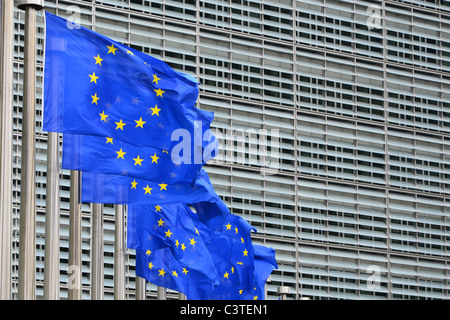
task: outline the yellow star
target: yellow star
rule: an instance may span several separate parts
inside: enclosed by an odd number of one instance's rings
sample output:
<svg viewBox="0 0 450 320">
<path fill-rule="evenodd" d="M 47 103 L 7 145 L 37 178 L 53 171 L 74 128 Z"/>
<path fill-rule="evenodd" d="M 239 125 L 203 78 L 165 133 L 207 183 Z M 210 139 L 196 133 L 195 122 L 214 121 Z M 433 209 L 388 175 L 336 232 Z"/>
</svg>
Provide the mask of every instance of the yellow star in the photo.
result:
<svg viewBox="0 0 450 320">
<path fill-rule="evenodd" d="M 165 237 L 169 237 L 169 239 L 172 234 L 173 234 L 170 230 L 170 229 L 166 232 L 165 233 Z"/>
<path fill-rule="evenodd" d="M 154 108 L 150 108 L 152 111 L 152 116 L 156 114 L 158 116 L 159 116 L 159 112 L 161 109 L 160 110 L 156 104 Z"/>
<path fill-rule="evenodd" d="M 163 226 L 163 225 L 165 221 L 161 220 L 163 219 L 161 218 L 156 222 L 158 222 L 158 226 Z"/>
<path fill-rule="evenodd" d="M 107 139 L 106 143 L 110 143 L 113 144 L 113 138 L 107 137 L 105 138 Z"/>
<path fill-rule="evenodd" d="M 231 230 L 231 225 L 229 222 L 226 226 L 226 230 Z"/>
<path fill-rule="evenodd" d="M 131 187 L 132 189 L 136 189 L 137 184 L 138 184 L 135 180 L 135 178 L 133 182 L 131 182 L 132 186 Z"/>
<path fill-rule="evenodd" d="M 153 270 L 151 269 L 155 266 L 151 263 L 153 262 L 150 262 L 149 265 L 148 265 L 151 270 Z"/>
<path fill-rule="evenodd" d="M 191 239 L 190 240 L 190 244 L 194 246 L 195 246 L 196 242 L 194 238 L 193 238 Z"/>
<path fill-rule="evenodd" d="M 248 251 L 245 249 L 243 252 L 244 257 L 245 256 L 248 256 Z"/>
<path fill-rule="evenodd" d="M 146 251 L 146 255 L 150 256 L 151 252 L 152 251 L 148 250 Z"/>
<path fill-rule="evenodd" d="M 229 276 L 228 272 L 225 272 L 223 278 L 227 278 L 228 280 Z"/>
<path fill-rule="evenodd" d="M 93 58 L 96 60 L 95 64 L 99 64 L 101 67 L 101 63 L 103 60 L 99 55 L 98 53 L 98 56 Z"/>
<path fill-rule="evenodd" d="M 123 128 L 126 124 L 125 122 L 124 124 L 121 118 L 120 121 L 121 122 L 115 122 L 116 126 L 117 124 L 116 130 L 120 128 L 123 132 Z"/>
<path fill-rule="evenodd" d="M 156 152 L 153 156 L 149 156 L 152 158 L 152 163 L 157 163 L 157 160 L 160 158 L 156 156 Z"/>
<path fill-rule="evenodd" d="M 134 55 L 132 51 L 131 53 L 131 51 L 127 49 L 127 54 L 129 54 Z"/>
<path fill-rule="evenodd" d="M 175 245 L 178 249 L 179 244 L 179 240 L 177 239 L 175 243 Z"/>
<path fill-rule="evenodd" d="M 176 277 L 178 277 L 178 275 L 176 271 L 172 271 L 172 275 Z"/>
<path fill-rule="evenodd" d="M 156 205 L 155 208 L 155 212 L 161 212 L 161 207 L 158 205 Z"/>
<path fill-rule="evenodd" d="M 245 238 L 241 237 L 241 242 L 244 243 L 244 239 Z"/>
<path fill-rule="evenodd" d="M 167 273 L 163 270 L 165 269 L 161 269 L 157 271 L 159 271 L 159 274 L 157 275 L 164 277 L 164 274 Z"/>
<path fill-rule="evenodd" d="M 99 77 L 95 75 L 95 72 L 93 72 L 93 74 L 88 76 L 91 78 L 90 82 L 94 82 L 96 85 L 97 83 L 96 81 Z"/>
<path fill-rule="evenodd" d="M 108 50 L 109 48 L 108 54 L 110 53 L 114 53 L 112 54 L 115 55 L 115 51 L 119 49 L 117 48 L 115 48 L 113 43 L 112 45 L 111 43 L 111 46 L 107 46 Z"/>
<path fill-rule="evenodd" d="M 258 298 L 259 297 L 255 295 L 253 298 L 253 300 L 257 300 Z"/>
<path fill-rule="evenodd" d="M 146 193 L 151 194 L 151 192 L 152 188 L 149 188 L 148 184 L 145 188 L 142 188 L 145 190 L 145 194 L 148 194 Z"/>
<path fill-rule="evenodd" d="M 101 121 L 105 121 L 106 123 L 106 118 L 109 117 L 108 115 L 104 114 L 104 111 L 101 113 L 98 114 L 101 116 Z"/>
<path fill-rule="evenodd" d="M 239 291 L 239 295 L 241 295 L 243 291 L 242 289 L 240 290 Z"/>
<path fill-rule="evenodd" d="M 156 93 L 157 98 L 158 96 L 163 97 L 163 93 L 165 93 L 165 91 L 164 91 L 159 88 L 156 90 L 154 90 Z"/>
<path fill-rule="evenodd" d="M 186 248 L 186 246 L 184 244 L 184 243 L 181 244 L 181 248 L 184 252 Z"/>
<path fill-rule="evenodd" d="M 235 232 L 238 233 L 238 229 L 239 228 L 235 227 Z"/>
<path fill-rule="evenodd" d="M 158 80 L 159 82 L 160 78 L 158 78 L 156 74 L 153 75 L 153 79 L 152 83 L 155 82 L 156 84 L 157 86 L 158 84 Z"/>
<path fill-rule="evenodd" d="M 127 152 L 123 152 L 122 148 L 118 151 L 115 152 L 118 154 L 117 159 L 120 158 L 124 159 L 124 157 L 123 157 L 126 153 Z"/>
<path fill-rule="evenodd" d="M 231 267 L 231 272 L 234 273 L 234 267 Z"/>
<path fill-rule="evenodd" d="M 97 93 L 96 92 L 94 96 L 91 95 L 92 101 L 91 103 L 93 104 L 94 102 L 97 106 L 98 105 L 97 102 L 97 101 L 101 98 L 97 97 Z"/>
<path fill-rule="evenodd" d="M 136 123 L 136 128 L 139 127 L 143 128 L 143 124 L 147 123 L 146 122 L 142 120 L 142 116 L 139 120 L 135 120 L 135 121 L 137 124 Z"/>
<path fill-rule="evenodd" d="M 134 166 L 135 165 L 139 164 L 141 166 L 143 165 L 141 164 L 144 159 L 141 159 L 139 155 L 138 154 L 137 158 L 133 158 L 133 159 L 135 162 Z"/>
<path fill-rule="evenodd" d="M 158 184 L 160 187 L 160 191 L 165 190 L 167 191 L 167 184 L 161 183 L 163 184 Z"/>
<path fill-rule="evenodd" d="M 188 271 L 184 266 L 183 268 L 183 272 L 186 276 L 188 272 Z"/>
<path fill-rule="evenodd" d="M 241 262 L 237 262 L 238 265 L 243 265 L 243 263 Z"/>
</svg>

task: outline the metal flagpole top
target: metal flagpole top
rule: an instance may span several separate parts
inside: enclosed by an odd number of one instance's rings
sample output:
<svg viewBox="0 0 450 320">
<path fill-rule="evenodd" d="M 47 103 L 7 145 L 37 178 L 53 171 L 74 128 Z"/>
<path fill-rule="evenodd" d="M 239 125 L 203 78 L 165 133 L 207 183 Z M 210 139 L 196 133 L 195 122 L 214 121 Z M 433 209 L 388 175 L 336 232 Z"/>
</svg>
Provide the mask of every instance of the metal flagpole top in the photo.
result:
<svg viewBox="0 0 450 320">
<path fill-rule="evenodd" d="M 31 6 L 35 8 L 36 10 L 40 10 L 44 8 L 44 0 L 19 0 L 17 5 L 19 9 L 26 10 L 24 9 L 28 6 Z"/>
<path fill-rule="evenodd" d="M 286 300 L 287 296 L 290 292 L 290 288 L 286 286 L 280 286 L 277 288 L 277 292 L 280 296 L 281 301 L 282 300 Z"/>
</svg>

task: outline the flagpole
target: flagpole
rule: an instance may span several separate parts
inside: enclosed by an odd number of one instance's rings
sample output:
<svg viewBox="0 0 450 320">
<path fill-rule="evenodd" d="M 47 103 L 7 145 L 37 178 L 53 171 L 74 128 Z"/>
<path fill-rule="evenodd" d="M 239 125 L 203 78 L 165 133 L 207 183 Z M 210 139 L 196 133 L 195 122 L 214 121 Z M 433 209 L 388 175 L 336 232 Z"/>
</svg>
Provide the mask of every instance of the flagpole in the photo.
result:
<svg viewBox="0 0 450 320">
<path fill-rule="evenodd" d="M 136 300 L 146 300 L 146 280 L 136 275 L 135 280 L 136 287 L 135 292 L 136 296 Z"/>
<path fill-rule="evenodd" d="M 55 132 L 48 132 L 47 149 L 47 168 L 46 203 L 45 236 L 44 282 L 44 299 L 49 300 L 59 300 L 60 282 L 59 276 L 60 264 L 59 256 L 60 252 L 60 209 L 59 186 L 59 134 Z M 65 43 L 63 38 L 58 41 L 46 41 L 46 49 L 54 51 L 64 52 Z M 60 97 L 60 91 L 54 90 L 48 99 L 54 101 L 59 101 Z M 54 61 L 56 65 L 60 65 L 59 56 L 57 56 Z M 57 76 L 59 71 L 55 67 L 52 76 Z"/>
<path fill-rule="evenodd" d="M 36 20 L 36 11 L 43 8 L 43 0 L 20 0 L 18 4 L 19 9 L 25 10 L 25 38 L 23 96 L 22 137 L 21 168 L 21 188 L 20 219 L 19 256 L 18 297 L 22 300 L 30 300 L 35 299 L 35 266 L 36 262 L 35 251 L 35 245 L 36 241 L 35 236 L 35 220 L 36 216 L 35 205 L 35 117 L 36 83 L 36 50 L 35 46 Z"/>
<path fill-rule="evenodd" d="M 60 231 L 60 224 L 59 209 L 60 205 L 59 198 L 59 144 L 58 133 L 54 132 L 48 132 L 47 155 L 47 174 L 46 197 L 45 237 L 44 281 L 44 299 L 49 300 L 59 300 L 59 275 Z"/>
<path fill-rule="evenodd" d="M 0 99 L 1 103 L 0 114 L 0 148 L 1 152 L 0 159 L 0 283 L 2 284 L 0 288 L 0 300 L 7 300 L 11 299 L 11 257 L 12 223 L 11 219 L 12 213 L 12 140 L 13 79 L 13 40 L 14 34 L 13 1 L 11 0 L 0 2 L 1 22 L 1 32 L 2 36 L 0 58 L 0 70 L 1 78 Z"/>
<path fill-rule="evenodd" d="M 124 232 L 124 205 L 115 205 L 115 239 L 114 272 L 114 296 L 115 300 L 125 300 L 125 271 Z"/>
<path fill-rule="evenodd" d="M 81 300 L 81 287 L 82 283 L 81 279 L 82 275 L 81 264 L 81 239 L 82 241 L 81 232 L 81 211 L 80 194 L 81 180 L 80 178 L 81 172 L 72 169 L 70 180 L 70 206 L 69 229 L 69 271 L 68 294 L 69 300 Z"/>
<path fill-rule="evenodd" d="M 158 286 L 157 289 L 157 299 L 160 300 L 167 300 L 166 288 L 164 287 Z"/>
<path fill-rule="evenodd" d="M 92 268 L 91 272 L 92 276 L 91 289 L 91 300 L 103 300 L 104 296 L 103 287 L 104 283 L 103 276 L 104 278 L 103 255 L 103 217 L 102 204 L 96 203 L 93 204 L 92 223 Z"/>
</svg>

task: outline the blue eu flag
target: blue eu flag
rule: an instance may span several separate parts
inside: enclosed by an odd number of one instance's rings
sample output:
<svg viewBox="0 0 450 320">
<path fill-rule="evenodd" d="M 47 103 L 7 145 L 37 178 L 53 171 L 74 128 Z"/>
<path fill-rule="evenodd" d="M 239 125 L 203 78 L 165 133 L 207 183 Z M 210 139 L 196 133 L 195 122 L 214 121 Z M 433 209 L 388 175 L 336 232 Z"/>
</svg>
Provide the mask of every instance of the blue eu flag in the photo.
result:
<svg viewBox="0 0 450 320">
<path fill-rule="evenodd" d="M 84 135 L 64 134 L 63 139 L 62 169 L 66 169 L 106 174 L 121 175 L 164 183 L 172 184 L 179 183 L 191 183 L 200 172 L 203 164 L 213 156 L 211 155 L 203 159 L 204 161 L 197 163 L 176 163 L 177 157 L 173 157 L 170 148 L 170 144 L 164 144 L 159 141 L 155 141 L 162 146 L 149 147 L 137 146 L 113 138 L 96 136 Z"/>
<path fill-rule="evenodd" d="M 251 299 L 255 300 L 260 299 L 262 300 L 265 299 L 265 285 L 269 277 L 273 270 L 278 268 L 275 256 L 275 251 L 273 248 L 260 245 L 254 245 L 255 266 L 254 271 L 254 286 L 253 290 L 250 294 Z"/>
<path fill-rule="evenodd" d="M 253 245 L 251 237 L 251 232 L 257 231 L 246 220 L 233 214 L 228 215 L 221 228 L 212 230 L 199 220 L 199 215 L 190 210 L 188 211 L 206 246 L 213 260 L 218 273 L 218 284 L 211 295 L 211 299 L 218 300 L 258 300 L 265 299 L 265 284 L 270 274 L 277 266 L 275 258 L 275 250 L 271 248 L 259 245 Z M 209 205 L 203 209 L 216 211 L 220 206 L 220 202 Z M 196 204 L 192 206 L 197 209 Z"/>
<path fill-rule="evenodd" d="M 230 290 L 224 293 L 218 295 L 214 295 L 211 299 L 222 300 L 265 300 L 265 284 L 272 271 L 278 267 L 275 257 L 275 250 L 272 248 L 259 245 L 253 245 L 254 261 L 253 286 L 245 289 L 241 286 L 236 288 L 238 290 Z"/>
<path fill-rule="evenodd" d="M 219 299 L 234 294 L 239 295 L 239 291 L 244 292 L 250 291 L 253 287 L 254 283 L 254 256 L 251 232 L 257 231 L 246 220 L 233 214 L 229 214 L 226 218 L 220 230 L 212 230 L 199 221 L 198 216 L 191 211 L 191 217 L 200 233 L 210 253 L 219 274 L 219 284 L 213 292 L 212 299 Z"/>
<path fill-rule="evenodd" d="M 138 275 L 153 283 L 185 293 L 190 291 L 190 299 L 253 300 L 264 299 L 265 284 L 272 270 L 277 267 L 275 259 L 275 251 L 271 248 L 252 244 L 251 232 L 255 230 L 248 222 L 237 216 L 229 214 L 221 227 L 214 230 L 201 221 L 201 216 L 191 208 L 202 208 L 203 204 L 195 203 L 191 206 L 181 203 L 150 206 L 130 206 L 128 214 L 128 247 L 136 249 L 136 271 Z M 196 277 L 190 278 L 178 278 L 179 271 L 174 273 L 175 277 L 162 277 L 159 270 L 182 270 L 189 261 Z M 195 250 L 193 245 L 189 256 L 179 255 L 188 249 L 187 241 L 196 245 Z M 221 209 L 220 202 L 208 204 L 207 208 Z M 152 269 L 158 265 L 158 272 Z M 152 256 L 153 252 L 158 253 Z"/>
<path fill-rule="evenodd" d="M 82 180 L 81 201 L 88 203 L 108 203 L 106 204 L 143 205 L 147 204 L 153 206 L 172 203 L 189 204 L 199 209 L 198 213 L 198 217 L 207 227 L 215 230 L 222 226 L 224 219 L 228 216 L 229 210 L 216 193 L 205 170 L 203 168 L 191 184 L 172 184 L 155 182 L 143 179 L 134 178 L 124 175 L 117 175 L 101 174 L 86 172 L 82 172 Z M 213 207 L 215 210 L 208 210 Z"/>
<path fill-rule="evenodd" d="M 214 113 L 197 109 L 195 105 L 198 94 L 198 84 L 195 79 L 185 74 L 177 72 L 161 61 L 139 52 L 80 26 L 76 26 L 59 17 L 46 12 L 46 40 L 44 86 L 44 130 L 64 133 L 63 140 L 63 168 L 83 171 L 82 201 L 117 204 L 170 202 L 181 201 L 187 197 L 192 201 L 202 200 L 208 202 L 216 196 L 212 186 L 206 185 L 199 176 L 204 176 L 200 167 L 215 155 L 218 143 L 209 129 Z"/>
<path fill-rule="evenodd" d="M 170 178 L 165 182 L 191 182 L 201 168 L 216 152 L 217 142 L 209 129 L 214 113 L 195 108 L 198 95 L 198 81 L 189 75 L 177 72 L 163 62 L 80 26 L 74 25 L 59 17 L 46 13 L 45 65 L 44 76 L 44 111 L 43 130 L 64 133 L 64 145 L 63 168 L 97 173 L 118 174 L 127 169 L 128 175 L 161 182 L 161 175 L 168 175 L 174 166 L 185 166 L 185 172 Z"/>
<path fill-rule="evenodd" d="M 64 19 L 46 12 L 45 66 L 44 77 L 44 117 L 43 130 L 48 131 L 66 133 L 94 135 L 113 138 L 140 146 L 156 146 L 156 141 L 166 141 L 167 133 L 178 128 L 184 128 L 194 134 L 194 121 L 201 121 L 205 129 L 212 120 L 212 113 L 196 109 L 195 105 L 198 95 L 198 81 L 189 75 L 174 71 L 164 62 L 128 47 L 83 27 L 74 25 Z"/>
<path fill-rule="evenodd" d="M 209 299 L 218 281 L 217 273 L 212 258 L 188 213 L 186 205 L 172 204 L 158 206 L 128 206 L 128 247 L 136 249 L 136 274 L 154 284 L 184 293 L 188 299 Z"/>
</svg>

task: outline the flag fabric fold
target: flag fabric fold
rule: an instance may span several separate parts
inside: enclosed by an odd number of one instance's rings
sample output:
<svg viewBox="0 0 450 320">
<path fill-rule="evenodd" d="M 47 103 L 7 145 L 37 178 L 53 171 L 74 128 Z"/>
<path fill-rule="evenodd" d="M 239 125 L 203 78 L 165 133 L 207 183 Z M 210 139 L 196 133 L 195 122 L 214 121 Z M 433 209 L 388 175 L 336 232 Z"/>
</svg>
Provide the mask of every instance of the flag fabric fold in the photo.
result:
<svg viewBox="0 0 450 320">
<path fill-rule="evenodd" d="M 203 164 L 204 163 L 192 164 L 175 164 L 171 156 L 171 146 L 167 147 L 160 142 L 160 146 L 150 147 L 137 146 L 107 137 L 83 135 L 64 134 L 63 139 L 63 145 L 62 168 L 66 169 L 113 175 L 123 175 L 157 182 L 159 181 L 171 184 L 180 183 L 191 183 L 198 174 Z"/>
<path fill-rule="evenodd" d="M 268 279 L 273 270 L 278 268 L 275 258 L 275 250 L 272 248 L 259 245 L 253 245 L 254 257 L 254 263 L 253 286 L 248 289 L 241 289 L 233 291 L 229 291 L 222 294 L 215 295 L 212 299 L 219 300 L 265 300 L 265 286 Z"/>
<path fill-rule="evenodd" d="M 202 168 L 191 184 L 167 184 L 163 182 L 159 183 L 125 176 L 102 174 L 97 174 L 89 172 L 82 172 L 81 197 L 82 202 L 131 205 L 157 205 L 178 203 L 181 204 L 191 204 L 200 209 L 198 215 L 199 219 L 209 228 L 215 230 L 222 227 L 223 222 L 229 213 L 229 210 L 220 198 L 216 193 L 206 171 Z M 213 207 L 215 210 L 208 210 Z"/>
<path fill-rule="evenodd" d="M 218 281 L 215 266 L 207 249 L 189 215 L 187 215 L 184 206 L 177 204 L 169 204 L 161 206 L 129 206 L 128 215 L 129 231 L 127 236 L 128 248 L 136 248 L 136 274 L 157 285 L 176 290 L 183 293 L 190 299 L 200 300 L 209 299 Z"/>
<path fill-rule="evenodd" d="M 260 245 L 254 245 L 255 264 L 254 273 L 254 291 L 250 293 L 251 300 L 259 297 L 262 301 L 265 297 L 265 285 L 269 277 L 273 270 L 278 268 L 275 256 L 275 251 L 273 248 Z"/>
<path fill-rule="evenodd" d="M 251 233 L 257 231 L 245 219 L 233 214 L 229 214 L 226 219 L 221 230 L 216 231 L 209 228 L 199 221 L 195 214 L 191 213 L 191 216 L 197 227 L 210 253 L 219 274 L 219 285 L 215 288 L 211 298 L 213 299 L 239 292 L 240 290 L 249 291 L 253 288 L 254 260 L 254 256 Z"/>
<path fill-rule="evenodd" d="M 209 263 L 205 265 L 199 265 L 195 259 L 183 259 L 175 256 L 172 249 L 168 247 L 164 247 L 153 251 L 149 256 L 146 250 L 136 249 L 136 275 L 156 285 L 183 293 L 190 300 L 208 300 L 215 286 L 216 277 L 214 269 L 209 269 L 212 265 Z"/>
</svg>

